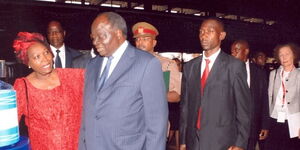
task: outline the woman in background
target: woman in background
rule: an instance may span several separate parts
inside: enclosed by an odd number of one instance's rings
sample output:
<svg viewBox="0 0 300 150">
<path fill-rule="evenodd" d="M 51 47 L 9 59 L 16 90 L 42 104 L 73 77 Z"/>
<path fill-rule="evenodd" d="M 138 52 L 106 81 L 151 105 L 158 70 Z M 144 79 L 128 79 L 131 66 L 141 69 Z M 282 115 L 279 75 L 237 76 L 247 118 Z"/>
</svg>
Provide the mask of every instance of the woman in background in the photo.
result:
<svg viewBox="0 0 300 150">
<path fill-rule="evenodd" d="M 17 93 L 18 111 L 19 121 L 22 115 L 24 115 L 26 124 L 28 127 L 28 132 L 32 150 L 77 150 L 80 123 L 82 106 L 82 100 L 84 77 L 84 72 L 80 69 L 53 69 L 53 55 L 48 44 L 43 36 L 37 33 L 20 32 L 14 41 L 13 45 L 17 58 L 21 60 L 24 64 L 33 69 L 33 72 L 26 77 L 18 78 L 15 82 L 14 87 Z"/>
<path fill-rule="evenodd" d="M 274 55 L 277 60 L 281 65 L 278 69 L 274 70 L 270 73 L 269 84 L 269 88 L 268 92 L 269 98 L 270 115 L 271 117 L 269 135 L 266 141 L 265 150 L 299 150 L 300 146 L 300 125 L 298 131 L 298 137 L 290 138 L 288 123 L 292 123 L 287 118 L 292 115 L 300 112 L 300 70 L 296 68 L 294 64 L 298 62 L 299 47 L 294 44 L 287 44 L 283 45 L 280 45 L 275 48 Z"/>
</svg>

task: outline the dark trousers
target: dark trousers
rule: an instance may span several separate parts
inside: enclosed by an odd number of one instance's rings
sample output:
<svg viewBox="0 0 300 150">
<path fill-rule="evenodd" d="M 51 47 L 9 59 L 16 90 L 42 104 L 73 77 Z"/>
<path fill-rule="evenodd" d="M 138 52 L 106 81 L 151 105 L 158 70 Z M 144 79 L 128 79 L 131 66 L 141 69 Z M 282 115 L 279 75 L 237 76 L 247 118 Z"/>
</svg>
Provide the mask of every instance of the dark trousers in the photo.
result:
<svg viewBox="0 0 300 150">
<path fill-rule="evenodd" d="M 271 120 L 270 118 L 270 126 L 269 135 L 266 140 L 265 146 L 265 150 L 299 150 L 300 148 L 300 139 L 297 138 L 299 137 L 294 138 L 290 138 L 289 135 L 288 123 L 286 120 L 285 123 L 278 123 L 277 120 L 272 118 Z"/>
<path fill-rule="evenodd" d="M 248 143 L 247 150 L 255 150 L 257 142 L 258 142 L 259 150 L 266 150 L 264 149 L 265 141 L 266 140 L 258 140 L 258 138 L 249 138 Z"/>
<path fill-rule="evenodd" d="M 255 150 L 255 148 L 258 138 L 249 138 L 248 143 L 247 150 Z"/>
</svg>

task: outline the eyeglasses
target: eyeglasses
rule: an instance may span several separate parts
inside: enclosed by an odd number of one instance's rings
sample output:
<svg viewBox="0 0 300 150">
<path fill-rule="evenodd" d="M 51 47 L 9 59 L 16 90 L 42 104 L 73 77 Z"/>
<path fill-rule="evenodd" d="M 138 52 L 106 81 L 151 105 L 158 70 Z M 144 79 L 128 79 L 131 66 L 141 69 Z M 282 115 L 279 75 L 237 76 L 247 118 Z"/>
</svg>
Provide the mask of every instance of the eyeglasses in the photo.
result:
<svg viewBox="0 0 300 150">
<path fill-rule="evenodd" d="M 137 37 L 139 38 L 135 38 L 136 43 L 137 42 L 144 41 L 149 41 L 154 39 L 151 37 Z"/>
</svg>

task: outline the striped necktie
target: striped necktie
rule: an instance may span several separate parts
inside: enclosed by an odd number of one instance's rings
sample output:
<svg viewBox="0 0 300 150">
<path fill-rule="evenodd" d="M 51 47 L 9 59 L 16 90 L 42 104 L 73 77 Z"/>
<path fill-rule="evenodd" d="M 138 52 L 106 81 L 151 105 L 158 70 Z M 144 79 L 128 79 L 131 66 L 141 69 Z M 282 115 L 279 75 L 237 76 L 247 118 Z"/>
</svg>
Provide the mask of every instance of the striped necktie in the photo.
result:
<svg viewBox="0 0 300 150">
<path fill-rule="evenodd" d="M 111 62 L 113 58 L 111 55 L 110 58 L 109 56 L 105 67 L 103 71 L 98 80 L 99 81 L 98 84 L 97 89 L 98 91 L 101 90 L 101 89 L 103 86 L 108 77 L 109 70 L 110 68 Z"/>
<path fill-rule="evenodd" d="M 62 63 L 59 55 L 60 51 L 61 50 L 56 50 L 56 55 L 55 64 L 55 68 L 62 68 Z"/>
</svg>

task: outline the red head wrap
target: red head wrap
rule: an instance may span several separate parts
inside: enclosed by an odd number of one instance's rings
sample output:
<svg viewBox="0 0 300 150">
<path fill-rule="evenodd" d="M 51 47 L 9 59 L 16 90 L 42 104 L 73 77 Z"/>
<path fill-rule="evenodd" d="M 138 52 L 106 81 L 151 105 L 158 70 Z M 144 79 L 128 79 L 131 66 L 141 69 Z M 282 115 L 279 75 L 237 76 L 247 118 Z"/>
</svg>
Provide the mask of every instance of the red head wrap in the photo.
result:
<svg viewBox="0 0 300 150">
<path fill-rule="evenodd" d="M 14 51 L 16 55 L 16 57 L 22 61 L 22 63 L 28 65 L 28 60 L 27 51 L 28 49 L 33 43 L 38 42 L 45 41 L 45 39 L 42 35 L 38 33 L 20 32 L 19 32 L 16 39 L 14 40 L 13 45 Z"/>
</svg>

